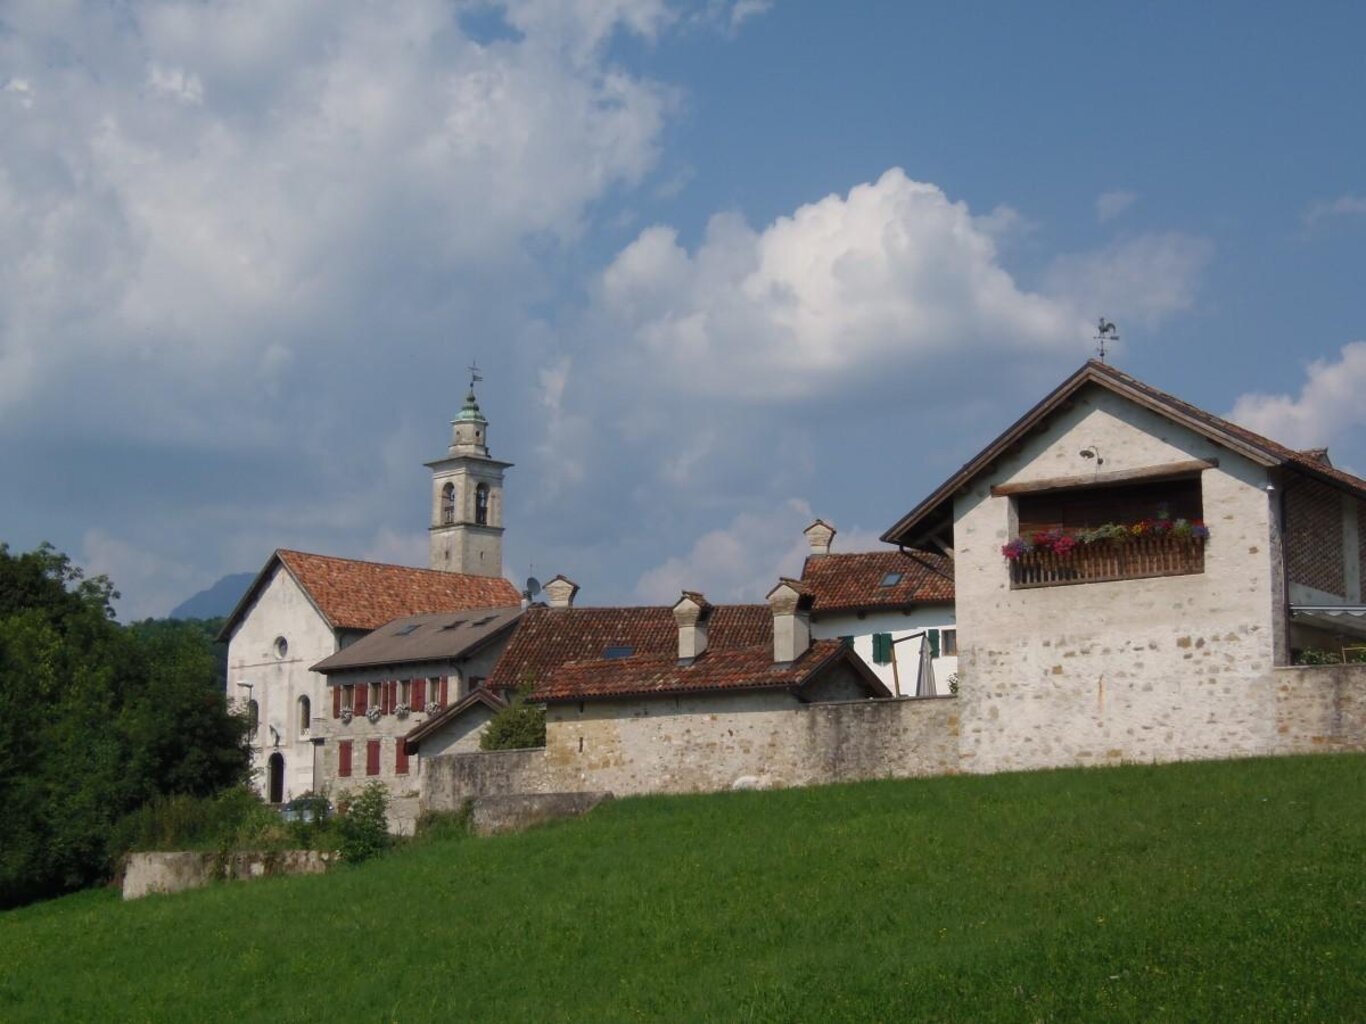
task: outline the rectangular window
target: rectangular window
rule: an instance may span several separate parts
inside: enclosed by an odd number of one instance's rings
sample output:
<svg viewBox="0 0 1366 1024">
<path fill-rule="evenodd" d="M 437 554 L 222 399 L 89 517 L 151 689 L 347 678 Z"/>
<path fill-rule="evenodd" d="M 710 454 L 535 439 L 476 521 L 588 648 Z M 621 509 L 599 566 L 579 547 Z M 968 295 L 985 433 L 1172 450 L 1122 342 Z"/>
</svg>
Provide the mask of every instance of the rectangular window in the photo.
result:
<svg viewBox="0 0 1366 1024">
<path fill-rule="evenodd" d="M 400 685 L 400 703 L 407 705 L 410 709 L 413 707 L 412 700 L 412 680 L 403 680 Z"/>
<path fill-rule="evenodd" d="M 366 752 L 366 776 L 378 775 L 380 771 L 381 743 L 380 739 L 372 739 L 367 741 Z"/>
<path fill-rule="evenodd" d="M 941 631 L 941 652 L 944 657 L 955 657 L 958 653 L 956 639 L 956 629 L 945 629 Z"/>
<path fill-rule="evenodd" d="M 341 740 L 338 745 L 338 773 L 339 777 L 350 777 L 352 773 L 352 740 Z"/>
<path fill-rule="evenodd" d="M 439 702 L 442 707 L 446 706 L 448 702 L 448 676 L 443 676 L 439 678 Z M 434 687 L 438 682 L 434 677 L 433 682 Z"/>
<path fill-rule="evenodd" d="M 373 683 L 368 686 L 369 694 L 369 705 L 373 707 L 378 707 L 383 714 L 383 700 L 382 685 L 378 683 Z"/>
<path fill-rule="evenodd" d="M 396 739 L 395 752 L 396 750 L 395 765 L 395 773 L 401 775 L 406 775 L 409 770 L 409 761 L 404 737 L 401 736 Z"/>
<path fill-rule="evenodd" d="M 342 693 L 342 710 L 354 710 L 355 689 L 353 685 L 345 685 L 341 687 Z"/>
</svg>

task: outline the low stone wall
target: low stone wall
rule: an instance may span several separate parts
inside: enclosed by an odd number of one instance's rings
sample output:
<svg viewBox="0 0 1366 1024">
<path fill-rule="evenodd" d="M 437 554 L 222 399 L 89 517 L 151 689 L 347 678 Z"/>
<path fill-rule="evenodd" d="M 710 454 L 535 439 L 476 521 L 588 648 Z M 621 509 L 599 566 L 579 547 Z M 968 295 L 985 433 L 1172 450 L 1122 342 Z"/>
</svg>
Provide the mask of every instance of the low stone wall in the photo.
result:
<svg viewBox="0 0 1366 1024">
<path fill-rule="evenodd" d="M 131 853 L 125 860 L 122 887 L 123 900 L 135 899 L 154 893 L 172 893 L 205 886 L 216 880 L 241 880 L 276 875 L 321 873 L 327 868 L 331 855 L 309 850 L 239 851 L 224 857 L 212 852 L 187 851 Z"/>
<path fill-rule="evenodd" d="M 799 786 L 865 779 L 952 774 L 958 770 L 958 706 L 955 697 L 815 704 L 781 703 L 769 696 L 700 696 L 673 700 L 586 703 L 580 711 L 573 705 L 550 708 L 545 750 L 455 754 L 430 759 L 421 796 L 424 809 L 455 810 L 471 798 L 494 795 L 563 792 L 610 792 L 618 796 L 652 793 Z"/>
<path fill-rule="evenodd" d="M 1311 666 L 1276 669 L 1274 673 L 1276 728 L 1276 753 L 1306 753 L 1326 751 L 1366 751 L 1366 664 Z"/>
<path fill-rule="evenodd" d="M 473 801 L 470 817 L 471 832 L 483 836 L 522 830 L 540 824 L 565 818 L 581 816 L 613 796 L 609 793 L 547 793 L 491 796 L 482 797 Z"/>
</svg>

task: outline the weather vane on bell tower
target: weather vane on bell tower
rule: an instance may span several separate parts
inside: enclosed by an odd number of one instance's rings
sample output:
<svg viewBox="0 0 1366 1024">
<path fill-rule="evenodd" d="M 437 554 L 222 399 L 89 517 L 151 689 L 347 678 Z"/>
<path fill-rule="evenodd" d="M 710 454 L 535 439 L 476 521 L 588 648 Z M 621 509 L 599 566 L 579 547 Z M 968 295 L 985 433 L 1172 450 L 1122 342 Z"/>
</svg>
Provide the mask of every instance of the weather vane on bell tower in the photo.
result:
<svg viewBox="0 0 1366 1024">
<path fill-rule="evenodd" d="M 474 360 L 468 368 L 471 376 L 470 383 L 470 388 L 473 389 L 474 384 L 480 382 L 484 379 L 480 373 L 477 364 L 477 360 Z"/>
</svg>

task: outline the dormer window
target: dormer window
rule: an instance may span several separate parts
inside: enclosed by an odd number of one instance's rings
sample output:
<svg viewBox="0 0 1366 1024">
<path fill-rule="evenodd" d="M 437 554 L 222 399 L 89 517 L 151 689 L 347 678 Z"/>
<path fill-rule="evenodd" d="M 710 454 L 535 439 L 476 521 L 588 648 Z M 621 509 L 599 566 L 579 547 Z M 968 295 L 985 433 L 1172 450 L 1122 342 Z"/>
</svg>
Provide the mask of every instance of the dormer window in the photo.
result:
<svg viewBox="0 0 1366 1024">
<path fill-rule="evenodd" d="M 489 488 L 487 484 L 480 483 L 476 488 L 475 497 L 475 521 L 477 525 L 488 525 L 489 517 Z"/>
</svg>

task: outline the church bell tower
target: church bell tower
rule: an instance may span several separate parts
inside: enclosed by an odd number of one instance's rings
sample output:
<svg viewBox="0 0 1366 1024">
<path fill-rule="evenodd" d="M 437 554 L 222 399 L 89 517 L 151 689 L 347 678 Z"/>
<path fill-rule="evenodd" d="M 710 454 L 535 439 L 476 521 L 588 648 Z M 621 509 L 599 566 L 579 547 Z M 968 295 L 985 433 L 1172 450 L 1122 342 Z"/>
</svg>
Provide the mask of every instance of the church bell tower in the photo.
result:
<svg viewBox="0 0 1366 1024">
<path fill-rule="evenodd" d="M 473 386 L 481 380 L 476 367 L 471 367 L 471 383 L 461 410 L 452 424 L 453 433 L 446 457 L 427 463 L 433 474 L 432 516 L 430 530 L 430 568 L 496 578 L 502 578 L 503 472 L 513 464 L 490 458 L 487 442 L 487 421 L 481 412 Z"/>
</svg>

